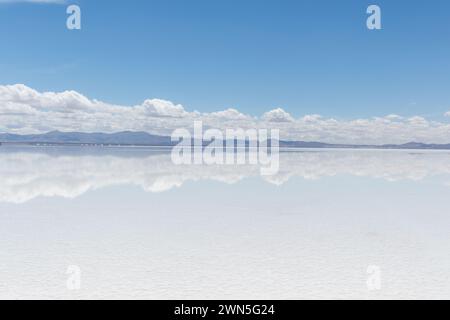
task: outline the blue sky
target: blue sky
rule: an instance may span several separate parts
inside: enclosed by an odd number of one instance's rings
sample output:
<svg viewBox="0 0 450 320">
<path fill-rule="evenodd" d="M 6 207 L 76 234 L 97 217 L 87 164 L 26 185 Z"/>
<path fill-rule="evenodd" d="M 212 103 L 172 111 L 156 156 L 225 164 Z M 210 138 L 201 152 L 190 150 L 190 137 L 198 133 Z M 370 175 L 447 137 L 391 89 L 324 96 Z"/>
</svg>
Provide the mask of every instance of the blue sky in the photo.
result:
<svg viewBox="0 0 450 320">
<path fill-rule="evenodd" d="M 343 119 L 391 114 L 418 115 L 441 118 L 450 108 L 450 3 L 446 1 L 367 1 L 361 0 L 329 1 L 192 0 L 122 1 L 76 1 L 82 8 L 82 31 L 70 31 L 65 28 L 66 5 L 26 4 L 0 4 L 0 36 L 2 43 L 0 54 L 0 84 L 23 83 L 38 90 L 76 90 L 90 97 L 121 104 L 136 104 L 147 98 L 162 98 L 183 104 L 188 110 L 211 111 L 232 107 L 255 116 L 274 107 L 281 107 L 293 115 L 316 114 Z M 369 31 L 365 26 L 367 6 L 373 2 L 381 6 L 383 31 Z"/>
</svg>

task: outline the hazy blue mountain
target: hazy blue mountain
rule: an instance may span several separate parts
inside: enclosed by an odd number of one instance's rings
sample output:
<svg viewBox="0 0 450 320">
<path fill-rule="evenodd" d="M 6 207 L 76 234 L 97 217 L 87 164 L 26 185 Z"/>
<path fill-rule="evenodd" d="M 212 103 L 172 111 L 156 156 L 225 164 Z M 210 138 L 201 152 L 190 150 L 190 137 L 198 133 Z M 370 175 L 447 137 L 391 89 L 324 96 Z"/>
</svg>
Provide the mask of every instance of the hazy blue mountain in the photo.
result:
<svg viewBox="0 0 450 320">
<path fill-rule="evenodd" d="M 446 150 L 450 149 L 450 144 L 428 144 L 413 142 L 412 142 L 400 145 L 385 145 L 381 146 L 382 148 L 387 149 L 442 149 Z"/>
<path fill-rule="evenodd" d="M 69 132 L 53 131 L 45 134 L 27 135 L 5 134 L 0 134 L 0 143 L 42 144 L 56 144 L 79 145 L 87 144 L 90 145 L 107 145 L 162 146 L 172 146 L 177 143 L 171 143 L 171 137 L 154 135 L 144 132 L 133 132 L 129 131 L 107 134 L 109 133 L 91 133 Z M 386 149 L 433 149 L 450 150 L 450 144 L 427 144 L 414 142 L 398 145 L 391 144 L 376 146 L 378 145 L 360 145 L 332 144 L 317 142 L 289 141 L 280 141 L 280 147 L 289 148 L 355 148 L 359 149 L 363 148 Z"/>
<path fill-rule="evenodd" d="M 124 145 L 141 145 L 164 146 L 170 146 L 171 142 L 170 137 L 166 137 L 149 134 L 145 132 L 121 132 L 109 134 L 105 133 L 87 133 L 71 132 L 65 133 L 57 131 L 53 131 L 45 134 L 31 135 L 0 134 L 0 142 L 9 143 L 20 143 L 43 144 L 101 144 Z"/>
</svg>

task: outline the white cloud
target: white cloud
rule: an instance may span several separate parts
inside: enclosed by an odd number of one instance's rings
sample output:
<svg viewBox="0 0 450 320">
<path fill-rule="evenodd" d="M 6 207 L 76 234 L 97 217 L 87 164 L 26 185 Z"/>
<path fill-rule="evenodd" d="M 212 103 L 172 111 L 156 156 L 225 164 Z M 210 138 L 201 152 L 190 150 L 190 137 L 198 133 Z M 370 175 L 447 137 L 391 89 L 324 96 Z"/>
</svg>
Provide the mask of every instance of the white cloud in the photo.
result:
<svg viewBox="0 0 450 320">
<path fill-rule="evenodd" d="M 158 99 L 150 99 L 152 100 L 147 100 L 141 105 L 136 107 L 137 109 L 142 111 L 145 115 L 156 117 L 165 117 L 180 118 L 187 115 L 187 113 L 184 109 L 182 105 L 176 105 L 169 101 Z"/>
<path fill-rule="evenodd" d="M 403 117 L 400 116 L 395 114 L 391 114 L 387 116 L 386 115 L 386 119 L 390 120 L 391 121 L 398 121 L 403 120 Z"/>
<path fill-rule="evenodd" d="M 268 122 L 294 122 L 294 119 L 291 115 L 280 108 L 278 108 L 264 114 L 262 118 L 264 120 Z"/>
<path fill-rule="evenodd" d="M 420 126 L 427 127 L 429 125 L 428 121 L 424 118 L 419 116 L 416 116 L 409 118 L 408 121 L 410 124 Z"/>
<path fill-rule="evenodd" d="M 245 115 L 241 113 L 237 110 L 232 108 L 222 111 L 216 112 L 211 113 L 211 116 L 214 117 L 221 119 L 236 120 L 248 120 L 251 118 L 247 115 Z"/>
<path fill-rule="evenodd" d="M 254 117 L 233 109 L 209 113 L 190 111 L 181 105 L 166 100 L 156 99 L 145 100 L 142 104 L 131 106 L 118 105 L 89 98 L 75 91 L 53 92 L 40 92 L 19 83 L 18 85 L 0 86 L 0 132 L 23 134 L 48 132 L 54 130 L 67 131 L 94 132 L 143 131 L 155 134 L 170 135 L 175 128 L 191 128 L 195 120 L 202 120 L 205 126 L 222 129 L 235 127 L 248 128 L 277 128 L 281 130 L 281 139 L 288 140 L 319 141 L 333 143 L 376 144 L 404 143 L 413 141 L 428 143 L 450 143 L 450 123 L 431 121 L 419 116 L 404 118 L 398 115 L 352 120 L 339 120 L 327 118 L 317 115 L 306 115 L 297 119 L 280 108 L 265 113 L 260 117 Z"/>
</svg>

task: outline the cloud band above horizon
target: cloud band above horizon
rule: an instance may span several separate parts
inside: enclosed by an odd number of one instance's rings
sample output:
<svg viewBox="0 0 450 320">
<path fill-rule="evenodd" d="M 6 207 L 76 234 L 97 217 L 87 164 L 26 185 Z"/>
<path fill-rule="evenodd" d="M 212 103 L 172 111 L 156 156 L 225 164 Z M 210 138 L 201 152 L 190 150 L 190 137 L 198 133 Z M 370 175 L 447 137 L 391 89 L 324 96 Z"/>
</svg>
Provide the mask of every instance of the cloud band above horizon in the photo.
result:
<svg viewBox="0 0 450 320">
<path fill-rule="evenodd" d="M 231 108 L 223 111 L 204 113 L 196 111 L 188 111 L 181 105 L 166 100 L 156 99 L 145 100 L 142 104 L 131 106 L 116 105 L 89 98 L 75 91 L 53 92 L 40 92 L 21 84 L 0 86 L 0 133 L 31 134 L 45 133 L 56 130 L 66 132 L 101 132 L 110 133 L 122 131 L 142 131 L 154 134 L 169 135 L 176 129 L 181 128 L 191 129 L 195 121 L 203 121 L 205 127 L 222 129 L 233 128 L 255 128 L 280 129 L 281 139 L 286 140 L 316 141 L 332 143 L 373 144 L 407 143 L 413 141 L 427 143 L 450 143 L 450 123 L 431 121 L 419 116 L 405 118 L 397 115 L 343 121 L 316 115 L 308 115 L 297 119 L 280 108 L 269 111 L 258 117 L 247 115 Z"/>
</svg>

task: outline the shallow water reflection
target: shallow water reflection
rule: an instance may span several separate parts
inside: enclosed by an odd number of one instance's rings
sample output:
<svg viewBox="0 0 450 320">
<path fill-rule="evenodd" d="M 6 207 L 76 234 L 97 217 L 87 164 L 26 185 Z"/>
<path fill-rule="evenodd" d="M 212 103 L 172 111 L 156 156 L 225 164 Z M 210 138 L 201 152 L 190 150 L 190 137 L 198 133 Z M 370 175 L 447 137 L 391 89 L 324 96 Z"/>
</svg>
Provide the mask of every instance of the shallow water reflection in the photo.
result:
<svg viewBox="0 0 450 320">
<path fill-rule="evenodd" d="M 177 166 L 172 163 L 169 151 L 163 149 L 139 148 L 108 148 L 102 149 L 80 148 L 8 148 L 0 153 L 0 202 L 22 203 L 38 197 L 57 197 L 74 198 L 90 191 L 113 186 L 138 186 L 148 192 L 164 192 L 181 186 L 188 181 L 216 181 L 234 184 L 247 178 L 260 177 L 259 166 L 244 165 L 224 166 L 190 165 Z M 389 181 L 399 181 L 403 180 L 418 181 L 435 177 L 442 177 L 445 185 L 450 179 L 444 180 L 450 176 L 450 152 L 434 151 L 429 152 L 402 151 L 335 150 L 282 151 L 280 158 L 281 167 L 278 174 L 271 176 L 260 176 L 261 180 L 276 185 L 281 185 L 296 177 L 311 180 L 346 175 L 382 179 Z"/>
<path fill-rule="evenodd" d="M 263 178 L 257 166 L 174 166 L 166 150 L 138 148 L 116 148 L 104 149 L 0 147 L 0 298 L 169 298 L 173 299 L 226 298 L 266 299 L 270 298 L 450 298 L 450 251 L 448 197 L 450 193 L 450 153 L 438 151 L 305 150 L 280 154 L 280 174 Z M 81 269 L 81 290 L 68 290 L 66 270 L 71 265 Z M 369 285 L 374 275 L 370 266 L 376 266 L 381 287 L 377 290 Z"/>
</svg>

